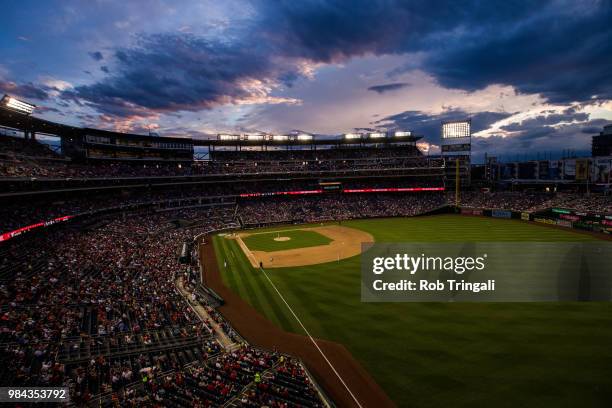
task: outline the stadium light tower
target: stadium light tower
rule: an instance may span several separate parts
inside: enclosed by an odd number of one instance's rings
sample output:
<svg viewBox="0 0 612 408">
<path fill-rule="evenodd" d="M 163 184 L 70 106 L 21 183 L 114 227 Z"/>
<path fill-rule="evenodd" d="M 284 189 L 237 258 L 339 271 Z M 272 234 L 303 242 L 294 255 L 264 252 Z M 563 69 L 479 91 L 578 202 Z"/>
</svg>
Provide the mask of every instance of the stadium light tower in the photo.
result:
<svg viewBox="0 0 612 408">
<path fill-rule="evenodd" d="M 28 115 L 32 114 L 36 106 L 32 104 L 22 101 L 10 96 L 5 94 L 1 101 L 0 100 L 0 105 L 10 110 Z"/>
</svg>

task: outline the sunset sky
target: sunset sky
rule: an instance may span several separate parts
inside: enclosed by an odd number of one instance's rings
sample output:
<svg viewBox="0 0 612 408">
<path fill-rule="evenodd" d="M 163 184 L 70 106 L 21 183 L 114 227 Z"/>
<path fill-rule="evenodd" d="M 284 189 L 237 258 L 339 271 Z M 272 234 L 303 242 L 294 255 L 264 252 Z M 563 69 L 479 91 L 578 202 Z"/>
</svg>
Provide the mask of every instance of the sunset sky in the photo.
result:
<svg viewBox="0 0 612 408">
<path fill-rule="evenodd" d="M 163 135 L 201 137 L 223 131 L 259 131 L 284 133 L 296 129 L 319 134 L 337 134 L 359 129 L 407 129 L 424 136 L 423 150 L 438 151 L 441 120 L 472 118 L 475 155 L 487 153 L 510 157 L 559 152 L 571 148 L 581 155 L 590 152 L 590 137 L 612 120 L 612 1 L 514 1 L 286 0 L 162 1 L 26 1 L 4 0 L 0 16 L 0 92 L 14 95 L 39 105 L 37 116 L 62 123 L 140 133 L 152 130 Z"/>
</svg>

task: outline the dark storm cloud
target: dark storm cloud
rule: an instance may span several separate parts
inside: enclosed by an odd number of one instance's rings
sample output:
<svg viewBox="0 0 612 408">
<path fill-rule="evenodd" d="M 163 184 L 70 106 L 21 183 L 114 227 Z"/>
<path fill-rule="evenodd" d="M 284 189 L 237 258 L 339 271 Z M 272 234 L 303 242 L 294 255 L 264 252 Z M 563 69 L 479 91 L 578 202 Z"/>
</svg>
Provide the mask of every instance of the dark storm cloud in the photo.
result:
<svg viewBox="0 0 612 408">
<path fill-rule="evenodd" d="M 407 87 L 411 85 L 408 83 L 402 82 L 398 82 L 400 83 L 392 83 L 372 86 L 368 87 L 368 90 L 376 92 L 380 94 L 382 94 L 386 92 L 398 90 Z"/>
<path fill-rule="evenodd" d="M 491 84 L 514 85 L 522 93 L 540 93 L 553 102 L 586 101 L 596 94 L 598 98 L 612 98 L 612 82 L 609 78 L 612 66 L 612 2 L 581 1 L 465 1 L 459 2 L 437 1 L 364 0 L 352 1 L 331 0 L 287 1 L 256 1 L 266 12 L 266 29 L 280 31 L 282 35 L 269 37 L 289 43 L 282 46 L 288 54 L 305 57 L 318 61 L 329 62 L 358 55 L 415 52 L 425 52 L 424 69 L 435 77 L 443 86 L 473 91 Z"/>
<path fill-rule="evenodd" d="M 236 24 L 228 40 L 210 40 L 183 33 L 161 34 L 142 37 L 136 47 L 116 49 L 113 55 L 114 63 L 113 75 L 96 83 L 65 92 L 64 99 L 81 100 L 103 113 L 119 116 L 129 116 L 150 110 L 155 111 L 199 110 L 260 96 L 256 90 L 246 90 L 243 85 L 244 81 L 258 80 L 267 83 L 280 83 L 289 87 L 302 76 L 295 61 L 333 62 L 364 54 L 402 53 L 424 46 L 430 33 L 435 33 L 470 17 L 461 6 L 451 3 L 441 7 L 432 1 L 406 2 L 385 0 L 381 1 L 265 1 L 253 0 L 255 14 L 251 20 Z M 484 7 L 480 14 L 498 20 L 504 13 L 514 15 L 522 13 L 520 7 Z M 96 60 L 103 55 L 99 52 L 90 54 Z M 437 13 L 437 19 L 429 18 L 433 13 Z"/>
<path fill-rule="evenodd" d="M 14 96 L 29 99 L 46 100 L 49 96 L 44 86 L 37 85 L 30 83 L 19 84 L 12 82 L 7 82 L 0 80 L 0 93 L 5 93 Z"/>
<path fill-rule="evenodd" d="M 440 35 L 477 22 L 493 24 L 508 20 L 519 20 L 543 8 L 545 2 L 514 1 L 502 2 L 484 2 L 475 0 L 459 2 L 452 2 L 440 0 L 418 0 L 412 1 L 396 0 L 252 0 L 261 17 L 261 28 L 267 32 L 271 41 L 281 43 L 287 54 L 324 62 L 335 61 L 344 57 L 369 54 L 401 53 L 409 51 L 419 51 L 435 43 L 439 44 L 445 40 Z"/>
<path fill-rule="evenodd" d="M 286 70 L 270 61 L 259 45 L 253 43 L 250 48 L 219 41 L 212 41 L 186 34 L 161 34 L 141 38 L 137 47 L 120 49 L 114 54 L 116 61 L 113 75 L 91 85 L 81 86 L 64 93 L 65 98 L 83 100 L 101 112 L 118 116 L 128 116 L 141 113 L 145 110 L 160 111 L 199 110 L 260 96 L 255 90 L 242 86 L 241 82 L 255 79 L 263 81 L 283 75 L 288 78 Z"/>
<path fill-rule="evenodd" d="M 251 0 L 253 12 L 249 19 L 234 23 L 223 40 L 214 40 L 183 33 L 144 35 L 136 46 L 114 50 L 113 57 L 113 74 L 95 83 L 66 92 L 64 97 L 73 100 L 80 99 L 103 113 L 124 116 L 147 110 L 161 112 L 204 109 L 262 96 L 261 90 L 245 87 L 245 81 L 260 81 L 264 84 L 282 84 L 289 87 L 302 76 L 299 61 L 320 63 L 343 62 L 355 56 L 416 53 L 423 53 L 422 68 L 446 87 L 474 90 L 493 84 L 513 85 L 522 93 L 540 93 L 554 102 L 585 101 L 596 95 L 600 98 L 612 98 L 612 85 L 608 75 L 612 70 L 612 15 L 610 2 L 539 1 L 515 0 L 502 2 L 422 0 L 412 1 L 390 0 Z M 380 93 L 393 89 L 380 85 L 370 89 Z M 96 60 L 110 59 L 99 52 L 89 54 Z"/>
<path fill-rule="evenodd" d="M 580 132 L 586 134 L 590 135 L 594 135 L 598 134 L 602 131 L 602 127 L 604 126 L 595 126 L 589 125 L 591 126 L 585 126 L 580 129 Z"/>
<path fill-rule="evenodd" d="M 612 70 L 612 2 L 585 2 L 565 5 L 576 10 L 574 14 L 569 14 L 563 7 L 551 9 L 516 24 L 487 30 L 476 38 L 468 36 L 469 41 L 460 37 L 452 40 L 446 48 L 430 54 L 425 62 L 425 70 L 434 75 L 442 86 L 472 90 L 482 88 L 493 83 L 511 84 L 523 93 L 539 93 L 555 104 L 576 101 L 586 101 L 594 97 L 605 99 L 612 98 L 612 82 L 609 74 Z M 582 5 L 593 10 L 577 10 Z"/>
<path fill-rule="evenodd" d="M 89 53 L 90 57 L 96 61 L 100 61 L 104 58 L 102 53 L 99 51 L 94 51 L 96 52 L 91 52 Z"/>
</svg>

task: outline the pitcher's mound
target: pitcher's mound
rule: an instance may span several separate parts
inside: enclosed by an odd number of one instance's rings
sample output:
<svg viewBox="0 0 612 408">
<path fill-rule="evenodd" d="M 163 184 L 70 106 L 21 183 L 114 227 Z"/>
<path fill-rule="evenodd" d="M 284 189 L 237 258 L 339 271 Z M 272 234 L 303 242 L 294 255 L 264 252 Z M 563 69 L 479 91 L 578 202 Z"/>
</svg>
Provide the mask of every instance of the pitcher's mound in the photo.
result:
<svg viewBox="0 0 612 408">
<path fill-rule="evenodd" d="M 273 241 L 286 242 L 284 241 L 288 241 L 292 238 L 288 237 L 277 237 L 273 239 L 275 240 Z"/>
</svg>

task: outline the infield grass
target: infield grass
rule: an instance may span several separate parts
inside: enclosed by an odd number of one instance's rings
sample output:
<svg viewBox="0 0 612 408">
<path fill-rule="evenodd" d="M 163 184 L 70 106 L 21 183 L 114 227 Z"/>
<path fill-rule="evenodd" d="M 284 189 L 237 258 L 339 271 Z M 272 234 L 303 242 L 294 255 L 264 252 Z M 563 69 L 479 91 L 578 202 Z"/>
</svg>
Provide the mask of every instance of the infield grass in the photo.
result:
<svg viewBox="0 0 612 408">
<path fill-rule="evenodd" d="M 529 303 L 360 303 L 360 267 L 358 256 L 335 262 L 311 266 L 266 270 L 269 276 L 314 336 L 339 342 L 345 345 L 400 407 L 609 407 L 612 400 L 612 304 L 603 302 Z M 552 241 L 586 241 L 595 239 L 590 236 L 511 220 L 446 215 L 429 217 L 362 220 L 342 223 L 347 226 L 367 231 L 379 242 Z M 277 325 L 289 331 L 303 334 L 289 312 L 259 271 L 253 269 L 235 241 L 216 236 L 213 240 L 225 284 Z M 223 259 L 229 259 L 228 269 L 223 268 Z"/>
<path fill-rule="evenodd" d="M 242 238 L 247 247 L 253 251 L 264 251 L 268 252 L 326 245 L 333 241 L 331 239 L 317 232 L 309 230 L 290 229 L 292 230 L 282 230 L 270 232 L 261 232 Z M 283 241 L 274 240 L 281 237 L 289 238 Z"/>
</svg>

